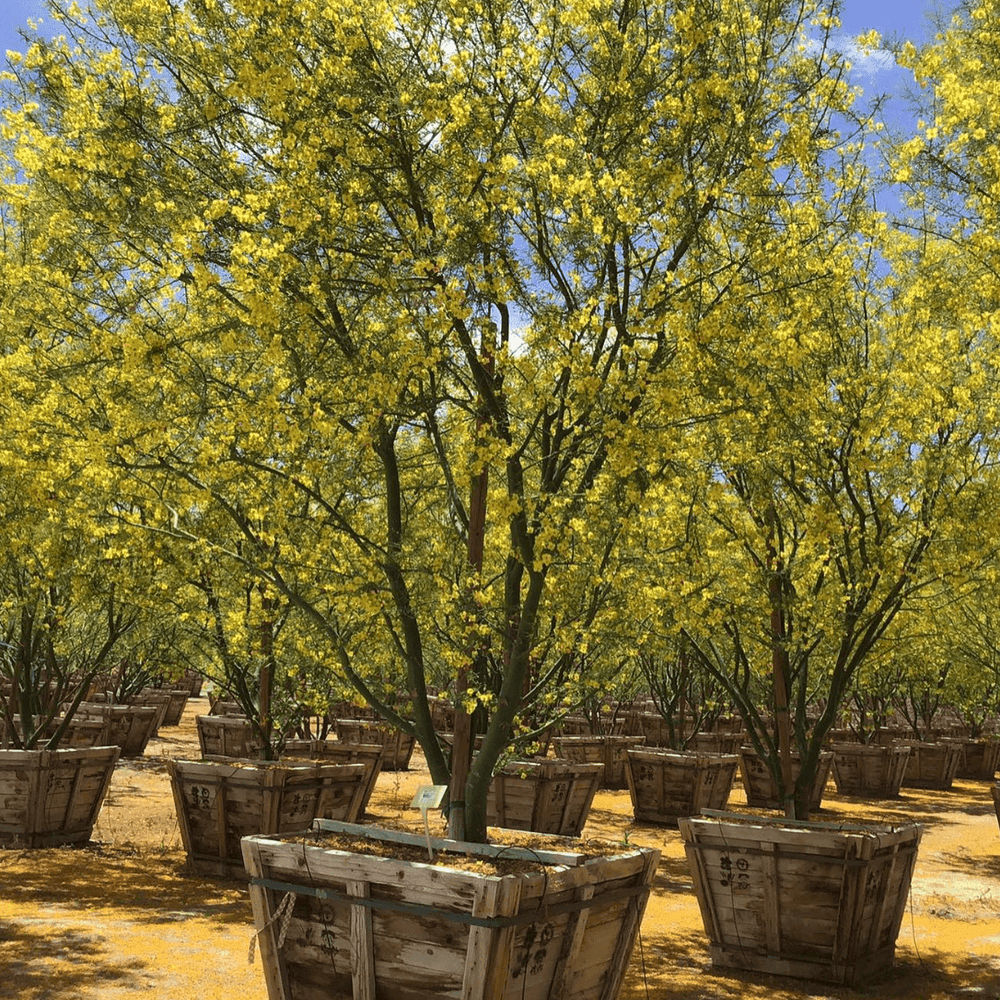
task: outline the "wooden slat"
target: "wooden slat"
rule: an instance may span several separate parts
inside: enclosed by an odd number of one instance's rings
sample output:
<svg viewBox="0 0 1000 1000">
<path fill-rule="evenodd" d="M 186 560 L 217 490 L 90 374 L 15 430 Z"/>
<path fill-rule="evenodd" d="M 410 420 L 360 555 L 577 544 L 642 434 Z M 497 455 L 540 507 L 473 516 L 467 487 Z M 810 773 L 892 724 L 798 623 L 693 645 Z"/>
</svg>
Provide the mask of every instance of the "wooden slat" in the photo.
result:
<svg viewBox="0 0 1000 1000">
<path fill-rule="evenodd" d="M 376 1000 L 375 962 L 372 923 L 372 911 L 366 906 L 352 906 L 351 911 L 350 938 L 352 979 L 354 991 L 353 1000 Z M 348 893 L 354 897 L 366 899 L 369 895 L 369 887 L 365 881 L 349 881 L 346 885 Z"/>
</svg>

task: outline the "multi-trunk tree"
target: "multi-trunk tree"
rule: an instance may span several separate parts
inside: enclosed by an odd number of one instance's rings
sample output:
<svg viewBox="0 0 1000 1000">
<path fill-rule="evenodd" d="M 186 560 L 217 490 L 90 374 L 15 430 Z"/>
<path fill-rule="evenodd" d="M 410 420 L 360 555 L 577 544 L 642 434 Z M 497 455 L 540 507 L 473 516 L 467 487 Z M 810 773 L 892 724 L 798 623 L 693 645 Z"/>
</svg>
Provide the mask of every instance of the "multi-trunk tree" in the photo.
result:
<svg viewBox="0 0 1000 1000">
<path fill-rule="evenodd" d="M 452 832 L 483 839 L 487 786 L 521 719 L 535 726 L 583 681 L 595 647 L 620 633 L 632 611 L 615 584 L 626 524 L 645 513 L 651 488 L 673 469 L 698 463 L 688 421 L 730 416 L 747 401 L 703 383 L 704 357 L 718 370 L 770 352 L 774 296 L 824 283 L 827 221 L 840 236 L 861 190 L 843 64 L 826 42 L 835 27 L 827 4 L 786 0 L 698 0 L 647 5 L 570 0 L 206 2 L 102 0 L 92 18 L 65 14 L 66 42 L 37 43 L 14 67 L 5 123 L 19 172 L 7 192 L 29 241 L 17 293 L 36 318 L 31 345 L 3 362 L 51 387 L 53 422 L 117 489 L 114 509 L 123 521 L 193 554 L 235 560 L 310 619 L 327 642 L 330 662 L 386 719 L 418 736 L 435 782 L 452 785 Z M 450 765 L 434 731 L 426 696 L 428 678 L 448 677 L 460 706 L 489 717 L 481 749 L 469 760 L 466 712 Z M 397 708 L 368 679 L 389 673 L 409 700 Z"/>
</svg>

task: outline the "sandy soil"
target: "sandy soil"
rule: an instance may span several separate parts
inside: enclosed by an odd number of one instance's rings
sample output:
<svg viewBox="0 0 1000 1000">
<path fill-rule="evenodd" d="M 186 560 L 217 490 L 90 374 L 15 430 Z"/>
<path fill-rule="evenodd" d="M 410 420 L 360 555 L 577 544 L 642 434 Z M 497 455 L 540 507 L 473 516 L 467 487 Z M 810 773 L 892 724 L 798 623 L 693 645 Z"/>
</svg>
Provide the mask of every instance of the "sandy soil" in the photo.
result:
<svg viewBox="0 0 1000 1000">
<path fill-rule="evenodd" d="M 198 757 L 194 715 L 208 712 L 206 699 L 193 699 L 179 727 L 165 728 L 140 760 L 120 762 L 90 845 L 74 849 L 0 851 L 0 998 L 12 1000 L 120 1000 L 147 995 L 162 1000 L 267 1000 L 260 963 L 247 964 L 253 927 L 247 889 L 236 882 L 188 875 L 164 763 L 166 757 Z M 1000 999 L 1000 833 L 987 783 L 958 780 L 950 793 L 905 790 L 899 801 L 874 803 L 838 796 L 831 781 L 819 820 L 916 820 L 925 825 L 910 900 L 897 946 L 893 976 L 858 991 L 771 976 L 713 972 L 678 832 L 633 821 L 628 792 L 599 792 L 583 837 L 660 847 L 662 855 L 655 891 L 649 902 L 622 1000 L 815 1000 L 852 997 L 933 1000 L 957 997 Z M 409 807 L 416 787 L 429 781 L 417 755 L 411 772 L 382 774 L 370 810 L 376 818 L 421 824 Z M 729 806 L 738 809 L 746 801 L 737 783 Z"/>
</svg>

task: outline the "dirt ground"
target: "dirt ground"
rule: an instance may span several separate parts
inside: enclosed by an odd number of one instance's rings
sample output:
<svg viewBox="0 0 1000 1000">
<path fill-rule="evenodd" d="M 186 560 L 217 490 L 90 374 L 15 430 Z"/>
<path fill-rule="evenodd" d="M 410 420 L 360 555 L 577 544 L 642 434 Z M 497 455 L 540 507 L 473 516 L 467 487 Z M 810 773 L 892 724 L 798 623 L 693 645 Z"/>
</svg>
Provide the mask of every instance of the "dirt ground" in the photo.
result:
<svg viewBox="0 0 1000 1000">
<path fill-rule="evenodd" d="M 267 1000 L 260 963 L 247 963 L 253 925 L 247 889 L 236 882 L 187 874 L 164 759 L 168 757 L 198 758 L 195 715 L 207 713 L 207 699 L 191 699 L 180 726 L 164 729 L 141 759 L 120 762 L 90 845 L 76 849 L 0 850 L 0 1000 L 120 1000 L 147 995 L 163 1000 Z M 818 820 L 915 820 L 925 825 L 910 900 L 897 945 L 893 975 L 864 989 L 848 990 L 773 976 L 713 971 L 678 831 L 634 822 L 628 792 L 599 792 L 583 837 L 659 847 L 663 857 L 622 996 L 624 1000 L 829 1000 L 852 997 L 927 1000 L 961 997 L 1000 1000 L 1000 832 L 987 783 L 957 780 L 952 791 L 940 793 L 904 789 L 900 800 L 875 804 L 837 795 L 832 780 Z M 418 755 L 410 773 L 382 773 L 369 810 L 375 817 L 420 826 L 419 814 L 408 809 L 417 786 L 430 781 Z M 729 805 L 737 810 L 746 802 L 738 781 Z"/>
</svg>

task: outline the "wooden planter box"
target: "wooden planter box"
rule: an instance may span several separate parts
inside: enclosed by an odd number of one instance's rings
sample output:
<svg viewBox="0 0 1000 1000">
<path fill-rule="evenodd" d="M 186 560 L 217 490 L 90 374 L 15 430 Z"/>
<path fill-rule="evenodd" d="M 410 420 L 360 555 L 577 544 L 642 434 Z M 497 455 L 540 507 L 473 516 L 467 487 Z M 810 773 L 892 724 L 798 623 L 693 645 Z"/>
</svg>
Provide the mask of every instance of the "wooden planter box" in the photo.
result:
<svg viewBox="0 0 1000 1000">
<path fill-rule="evenodd" d="M 727 803 L 739 761 L 738 756 L 650 749 L 633 749 L 628 751 L 626 771 L 635 821 L 676 824 L 679 817 L 696 815 L 703 809 L 723 809 Z"/>
<path fill-rule="evenodd" d="M 812 979 L 848 986 L 866 985 L 889 971 L 907 898 L 921 832 L 917 824 L 894 827 L 841 825 L 822 823 L 789 823 L 782 819 L 722 815 L 717 817 L 681 818 L 679 824 L 715 966 Z"/>
<path fill-rule="evenodd" d="M 170 699 L 161 725 L 168 726 L 174 726 L 179 725 L 188 700 L 192 693 L 185 689 L 160 689 L 152 688 L 143 690 L 142 696 L 153 695 L 166 696 Z"/>
<path fill-rule="evenodd" d="M 106 728 L 103 721 L 74 718 L 70 722 L 60 741 L 59 749 L 94 747 L 103 745 Z M 13 741 L 6 720 L 0 720 L 0 748 L 13 748 Z M 44 739 L 49 738 L 55 732 L 62 720 L 58 718 L 45 728 Z M 13 716 L 13 722 L 19 736 L 21 734 L 19 716 Z"/>
<path fill-rule="evenodd" d="M 198 873 L 241 878 L 245 876 L 240 845 L 241 838 L 253 834 L 273 835 L 306 830 L 316 816 L 354 821 L 359 817 L 366 769 L 360 764 L 345 765 L 278 762 L 260 763 L 197 762 L 168 759 L 167 763 L 183 846 L 192 868 Z"/>
<path fill-rule="evenodd" d="M 132 705 L 152 707 L 156 710 L 151 736 L 157 736 L 161 726 L 166 725 L 165 721 L 170 707 L 170 697 L 168 693 L 157 691 L 148 691 L 128 699 L 128 704 Z"/>
<path fill-rule="evenodd" d="M 286 741 L 282 754 L 282 758 L 297 759 L 305 759 L 336 764 L 362 764 L 365 768 L 365 780 L 360 806 L 359 817 L 364 814 L 373 792 L 381 769 L 384 750 L 380 744 L 353 744 L 330 740 L 295 740 Z"/>
<path fill-rule="evenodd" d="M 507 765 L 493 777 L 487 799 L 487 821 L 488 825 L 575 838 L 581 834 L 603 773 L 603 764 L 578 764 L 557 760 L 545 761 L 515 761 Z"/>
<path fill-rule="evenodd" d="M 962 746 L 962 755 L 956 774 L 957 778 L 963 779 L 992 781 L 1000 767 L 1000 741 L 993 739 L 974 739 L 964 738 L 953 740 Z M 946 738 L 941 742 L 952 742 L 952 738 Z"/>
<path fill-rule="evenodd" d="M 900 744 L 910 747 L 910 753 L 902 783 L 903 787 L 910 787 L 935 790 L 950 790 L 962 758 L 963 747 L 958 743 L 908 741 Z"/>
<path fill-rule="evenodd" d="M 871 798 L 898 798 L 911 749 L 906 745 L 882 746 L 875 744 L 843 743 L 830 745 L 830 749 L 833 754 L 833 773 L 837 788 L 841 794 Z"/>
<path fill-rule="evenodd" d="M 645 736 L 580 736 L 578 737 L 558 737 L 554 740 L 557 758 L 568 760 L 574 763 L 601 763 L 604 769 L 600 786 L 610 789 L 623 789 L 629 786 L 626 774 L 626 753 L 645 744 Z"/>
<path fill-rule="evenodd" d="M 89 841 L 121 751 L 117 746 L 53 750 L 0 750 L 0 844 L 34 848 L 51 847 Z"/>
<path fill-rule="evenodd" d="M 490 858 L 500 854 L 527 863 L 521 874 L 493 875 L 441 864 L 429 865 L 425 837 L 363 827 L 318 823 L 322 827 L 337 827 L 360 839 L 389 841 L 410 851 L 414 860 L 350 851 L 317 844 L 285 843 L 257 836 L 244 840 L 243 849 L 269 1000 L 304 998 L 432 1000 L 547 1000 L 614 1000 L 618 996 L 656 870 L 659 851 L 641 848 L 590 859 L 571 851 L 535 851 L 441 840 L 431 841 L 435 851 L 458 857 Z M 277 912 L 290 904 L 290 919 Z"/>
<path fill-rule="evenodd" d="M 738 756 L 744 741 L 742 734 L 723 732 L 719 733 L 695 733 L 688 742 L 686 749 L 690 751 Z"/>
<path fill-rule="evenodd" d="M 744 746 L 739 753 L 740 773 L 746 794 L 747 804 L 754 808 L 764 808 L 783 809 L 783 804 L 778 795 L 778 791 L 766 762 L 750 749 Z M 832 763 L 833 755 L 830 751 L 820 751 L 819 764 L 810 795 L 810 810 L 819 810 Z M 800 764 L 797 755 L 792 755 L 792 775 L 797 779 L 800 769 Z"/>
<path fill-rule="evenodd" d="M 141 756 L 154 732 L 157 710 L 153 707 L 138 705 L 125 705 L 82 702 L 77 710 L 73 718 L 84 720 L 99 720 L 105 725 L 103 740 L 104 745 L 117 745 L 121 750 L 121 757 L 134 757 Z"/>
<path fill-rule="evenodd" d="M 408 770 L 415 743 L 415 738 L 382 723 L 360 719 L 336 719 L 336 732 L 338 740 L 353 744 L 362 743 L 382 745 L 384 750 L 382 769 L 386 771 Z"/>
<path fill-rule="evenodd" d="M 245 717 L 210 716 L 196 716 L 196 724 L 202 757 L 216 756 L 243 759 L 256 757 L 258 749 L 253 740 L 251 724 Z"/>
<path fill-rule="evenodd" d="M 220 716 L 246 718 L 245 712 L 239 703 L 232 701 L 227 701 L 220 697 L 213 698 L 209 696 L 210 714 L 214 716 Z"/>
</svg>

